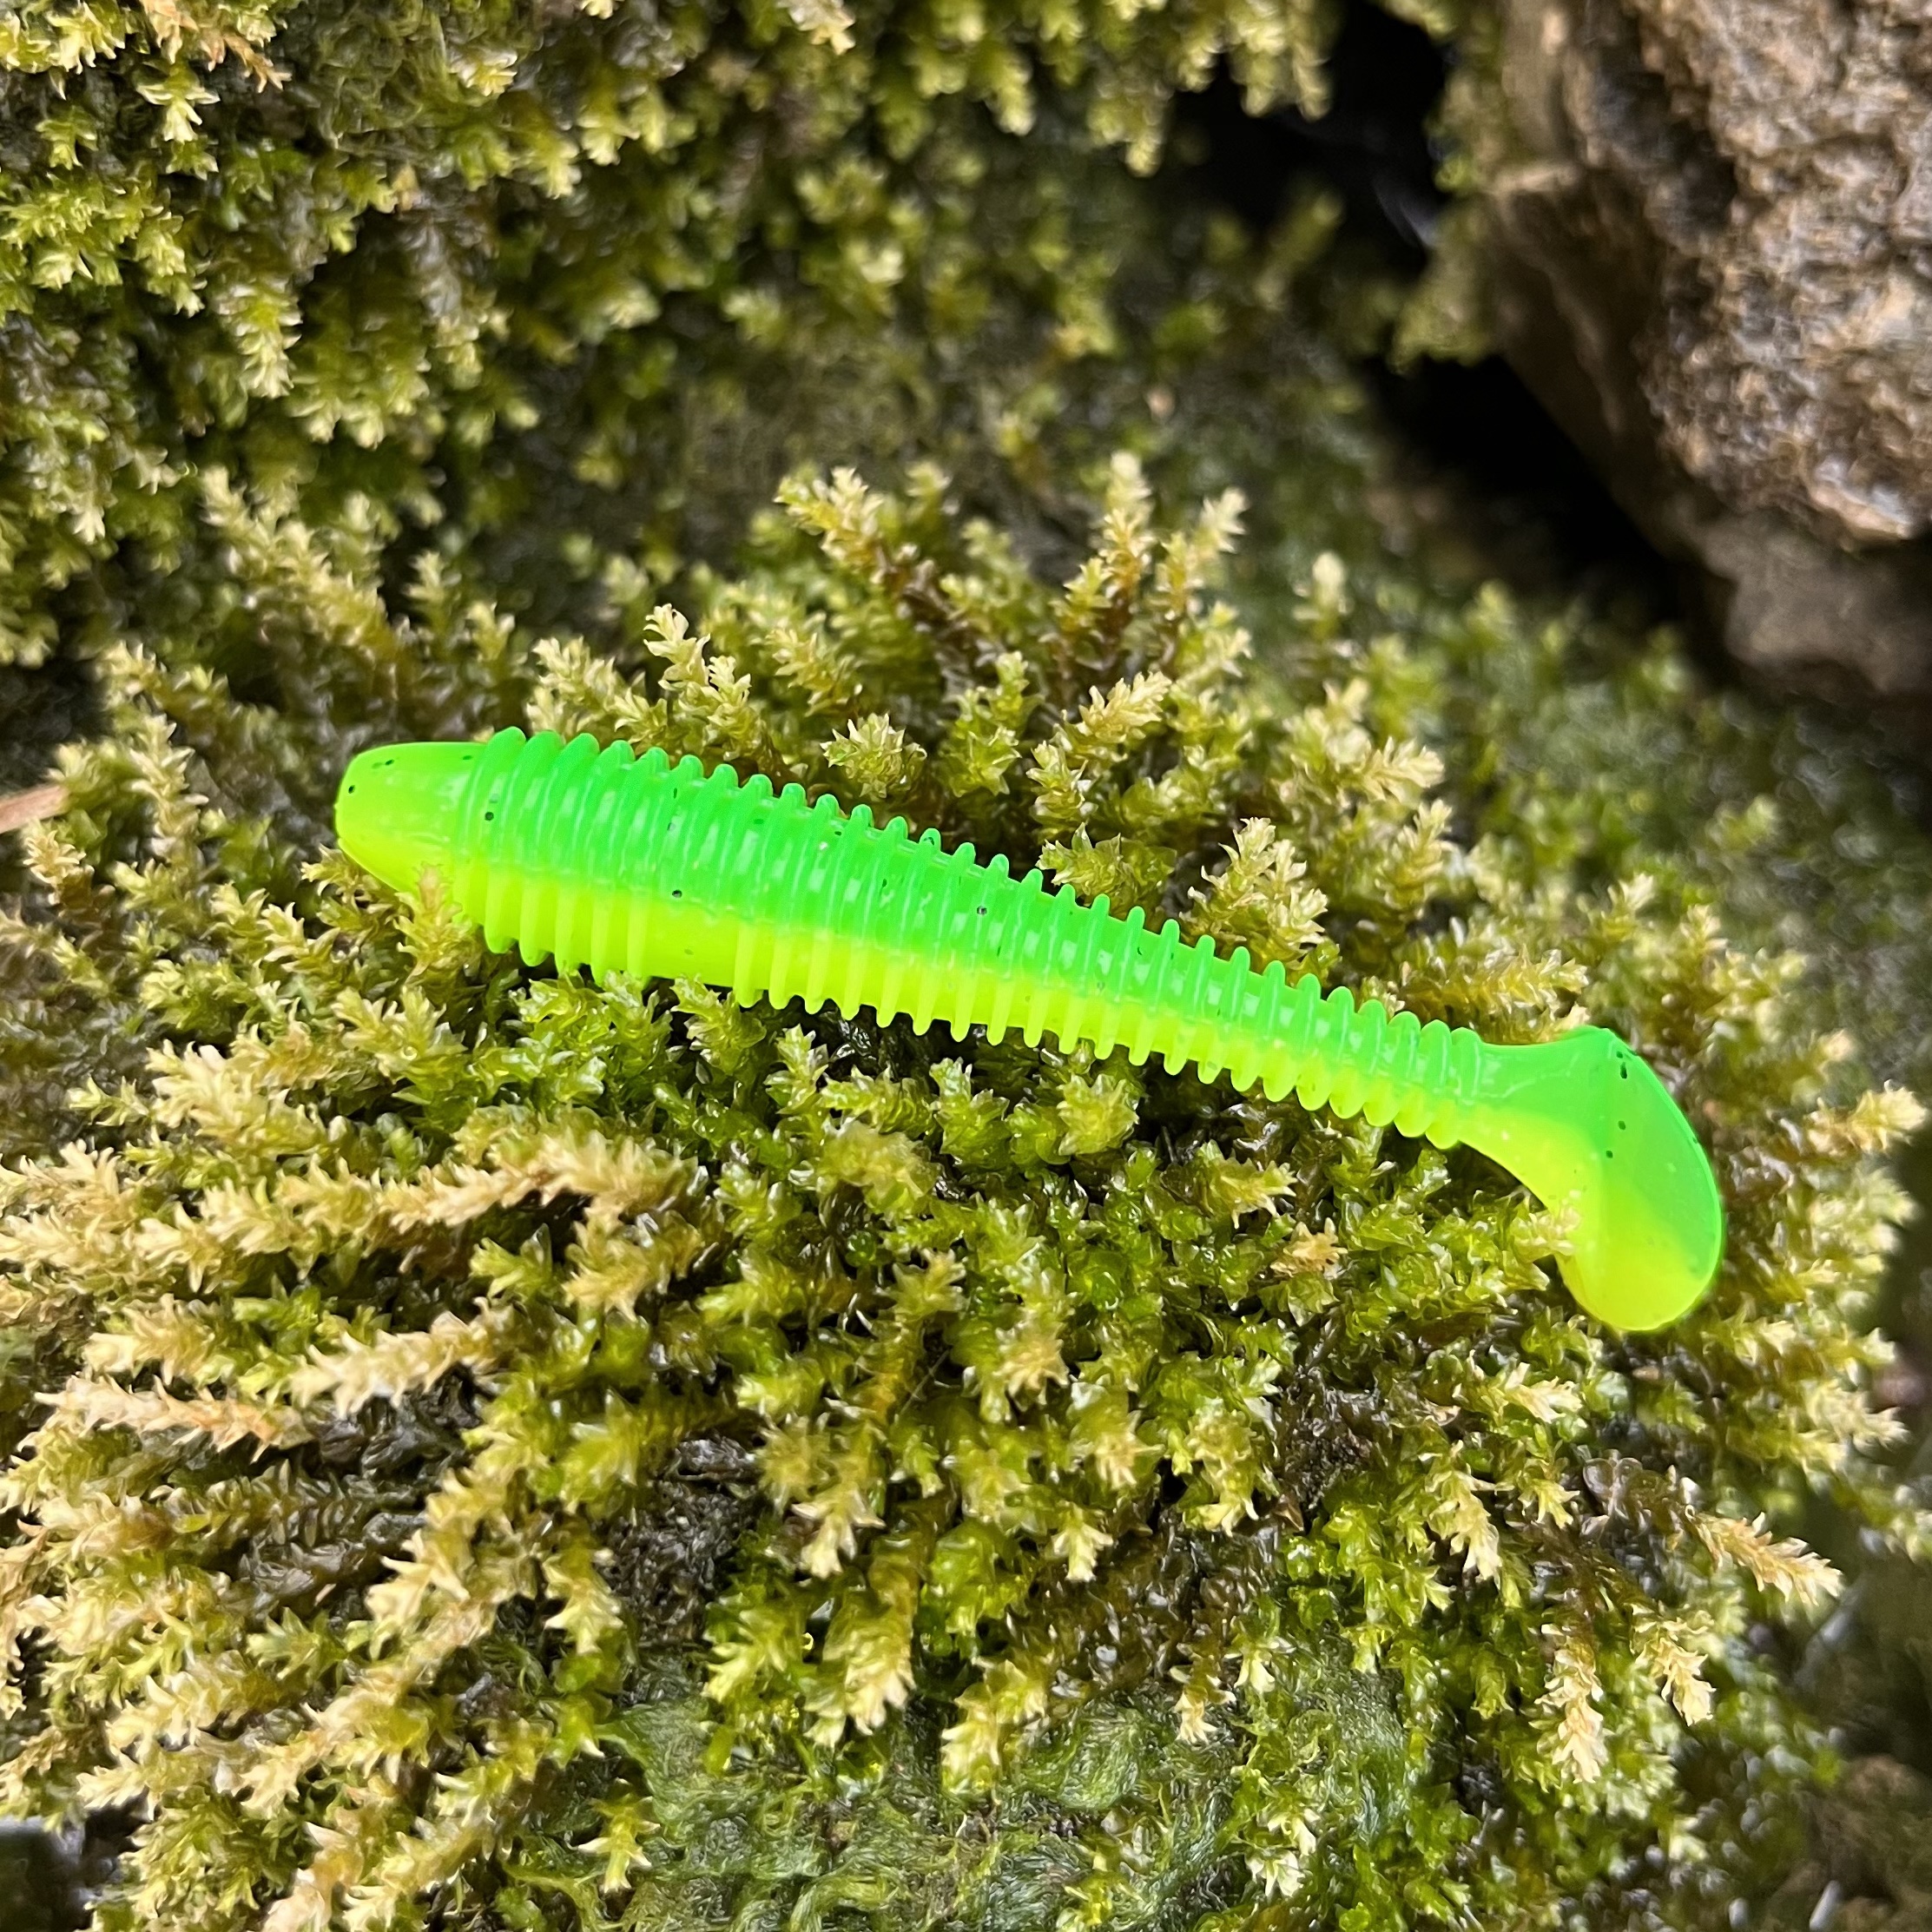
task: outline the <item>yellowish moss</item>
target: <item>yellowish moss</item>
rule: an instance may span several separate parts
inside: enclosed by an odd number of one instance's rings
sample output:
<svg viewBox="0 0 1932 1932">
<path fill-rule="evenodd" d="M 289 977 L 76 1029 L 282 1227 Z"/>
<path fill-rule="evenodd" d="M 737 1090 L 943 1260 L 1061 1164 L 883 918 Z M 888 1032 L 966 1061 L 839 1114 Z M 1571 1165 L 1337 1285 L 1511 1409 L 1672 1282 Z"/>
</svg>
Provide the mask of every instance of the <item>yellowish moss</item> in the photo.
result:
<svg viewBox="0 0 1932 1932">
<path fill-rule="evenodd" d="M 1311 575 L 1270 689 L 1214 579 L 1239 506 L 1164 534 L 1126 458 L 1113 465 L 1091 561 L 1056 590 L 925 474 L 899 499 L 844 476 L 795 482 L 750 574 L 710 590 L 716 641 L 660 612 L 638 681 L 566 644 L 540 654 L 532 715 L 827 786 L 868 782 L 930 824 L 1075 877 L 1103 866 L 1218 937 L 1270 933 L 1285 958 L 1430 1018 L 1533 1039 L 1582 1011 L 1625 1031 L 1678 1090 L 1711 1142 L 1731 1213 L 1726 1273 L 1705 1309 L 1657 1337 L 1606 1335 L 1553 1286 L 1561 1228 L 1485 1163 L 1124 1063 L 755 1007 L 710 992 L 533 976 L 329 857 L 308 870 L 166 722 L 221 698 L 204 674 L 115 662 L 114 736 L 69 762 L 76 813 L 34 838 L 46 916 L 26 935 L 125 1058 L 77 1102 L 77 1144 L 14 1169 L 0 1234 L 7 1315 L 49 1395 L 8 1480 L 20 1527 L 0 1589 L 15 1669 L 6 1803 L 30 1815 L 131 1804 L 143 1822 L 97 1916 L 104 1927 L 834 1923 L 1081 1926 L 1556 1922 L 1572 1909 L 1694 1917 L 1702 1897 L 1749 1883 L 1780 1792 L 1817 1753 L 1759 1634 L 1815 1618 L 1836 1573 L 1764 1512 L 1820 1493 L 1906 1546 L 1922 1533 L 1869 1384 L 1888 1355 L 1864 1313 L 1900 1198 L 1874 1159 L 1918 1114 L 1902 1091 L 1840 1092 L 1836 1037 L 1806 1023 L 1796 960 L 1727 944 L 1697 860 L 1554 835 L 1536 795 L 1441 788 L 1443 759 L 1381 722 L 1454 696 L 1458 649 L 1533 663 L 1540 647 L 1496 603 L 1358 645 L 1359 591 L 1332 560 Z M 522 643 L 473 610 L 417 656 L 445 663 L 455 636 L 497 637 L 494 676 L 523 673 Z M 380 649 L 353 581 L 330 606 L 346 651 Z"/>
</svg>

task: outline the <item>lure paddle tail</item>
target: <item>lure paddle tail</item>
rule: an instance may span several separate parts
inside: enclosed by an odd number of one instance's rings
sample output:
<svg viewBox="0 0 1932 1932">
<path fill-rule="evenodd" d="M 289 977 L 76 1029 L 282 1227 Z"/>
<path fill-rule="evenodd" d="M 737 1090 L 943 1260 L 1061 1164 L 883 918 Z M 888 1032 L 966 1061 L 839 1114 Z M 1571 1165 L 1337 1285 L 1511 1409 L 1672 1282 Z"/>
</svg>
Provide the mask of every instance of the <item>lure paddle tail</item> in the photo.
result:
<svg viewBox="0 0 1932 1932">
<path fill-rule="evenodd" d="M 1545 1045 L 1499 1046 L 1449 1026 L 1286 976 L 1279 963 L 1253 972 L 1244 948 L 1223 958 L 1206 937 L 1187 946 L 1173 922 L 1151 930 L 1137 907 L 1125 918 L 992 861 L 855 810 L 686 759 L 507 729 L 484 744 L 408 744 L 360 754 L 346 773 L 336 808 L 343 849 L 389 885 L 412 893 L 432 871 L 459 913 L 482 926 L 488 942 L 570 970 L 696 978 L 755 999 L 874 1008 L 880 1017 L 1006 1032 L 1162 1058 L 1347 1117 L 1359 1113 L 1443 1147 L 1465 1143 L 1492 1157 L 1547 1204 L 1577 1210 L 1565 1278 L 1585 1308 L 1619 1328 L 1652 1329 L 1685 1313 L 1710 1284 L 1722 1252 L 1722 1216 L 1711 1170 L 1689 1123 L 1647 1065 L 1611 1032 L 1585 1027 Z"/>
</svg>

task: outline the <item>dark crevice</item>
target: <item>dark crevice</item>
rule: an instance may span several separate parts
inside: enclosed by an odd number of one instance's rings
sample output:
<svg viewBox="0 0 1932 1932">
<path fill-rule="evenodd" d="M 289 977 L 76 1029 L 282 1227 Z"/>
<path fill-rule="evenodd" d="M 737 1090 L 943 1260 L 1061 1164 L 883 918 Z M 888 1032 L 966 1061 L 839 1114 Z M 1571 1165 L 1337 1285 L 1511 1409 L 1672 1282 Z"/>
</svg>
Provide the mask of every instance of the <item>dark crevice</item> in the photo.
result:
<svg viewBox="0 0 1932 1932">
<path fill-rule="evenodd" d="M 1641 623 L 1678 622 L 1713 673 L 1727 675 L 1701 599 L 1687 595 L 1678 568 L 1662 557 L 1606 491 L 1581 452 L 1507 362 L 1495 356 L 1471 366 L 1426 359 L 1399 372 L 1380 355 L 1365 356 L 1357 368 L 1392 438 L 1399 483 L 1428 517 L 1441 517 L 1488 572 L 1526 592 L 1584 599 Z M 1287 108 L 1250 116 L 1228 74 L 1177 103 L 1174 165 L 1190 191 L 1206 195 L 1262 230 L 1276 221 L 1298 190 L 1318 185 L 1339 196 L 1343 214 L 1335 244 L 1351 260 L 1405 285 L 1421 276 L 1447 197 L 1434 179 L 1441 153 L 1430 129 L 1454 54 L 1367 0 L 1348 0 L 1329 63 L 1330 105 L 1320 117 Z"/>
<path fill-rule="evenodd" d="M 94 728 L 97 718 L 95 695 L 83 666 L 72 653 L 56 651 L 44 664 L 30 669 L 16 665 L 0 666 L 0 795 L 37 784 L 47 776 L 57 748 Z"/>
<path fill-rule="evenodd" d="M 1329 62 L 1330 101 L 1319 117 L 1287 107 L 1257 116 L 1246 113 L 1240 88 L 1224 70 L 1205 89 L 1177 102 L 1176 148 L 1202 188 L 1256 227 L 1267 227 L 1283 211 L 1295 182 L 1317 176 L 1342 197 L 1348 231 L 1386 248 L 1393 263 L 1420 274 L 1445 199 L 1434 179 L 1438 156 L 1428 128 L 1447 75 L 1447 56 L 1422 30 L 1362 0 L 1351 0 Z"/>
<path fill-rule="evenodd" d="M 1494 560 L 1498 573 L 1525 589 L 1566 596 L 1579 593 L 1592 605 L 1612 606 L 1639 623 L 1678 623 L 1691 638 L 1702 669 L 1716 674 L 1719 665 L 1703 647 L 1717 635 L 1688 591 L 1679 567 L 1660 553 L 1617 503 L 1577 447 L 1504 359 L 1492 356 L 1474 365 L 1428 361 L 1401 373 L 1375 362 L 1364 372 L 1400 447 L 1400 459 L 1421 486 L 1455 501 L 1478 548 Z"/>
</svg>

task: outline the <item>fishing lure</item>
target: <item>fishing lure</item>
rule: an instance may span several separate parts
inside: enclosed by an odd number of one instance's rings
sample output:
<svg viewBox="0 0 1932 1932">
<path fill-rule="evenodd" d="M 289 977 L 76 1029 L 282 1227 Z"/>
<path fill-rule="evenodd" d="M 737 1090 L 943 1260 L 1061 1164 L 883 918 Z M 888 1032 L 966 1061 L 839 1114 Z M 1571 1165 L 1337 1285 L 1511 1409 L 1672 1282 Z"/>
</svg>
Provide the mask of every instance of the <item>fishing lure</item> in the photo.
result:
<svg viewBox="0 0 1932 1932">
<path fill-rule="evenodd" d="M 1464 1143 L 1494 1159 L 1548 1205 L 1576 1210 L 1564 1277 L 1585 1309 L 1620 1329 L 1653 1329 L 1685 1313 L 1710 1284 L 1721 1255 L 1724 1223 L 1713 1174 L 1691 1125 L 1651 1068 L 1612 1032 L 1585 1026 L 1544 1045 L 1506 1045 L 1320 986 L 1312 975 L 1289 981 L 1278 961 L 1256 973 L 1244 948 L 1221 957 L 1208 937 L 1185 946 L 1173 920 L 1151 930 L 1138 907 L 1117 919 L 1104 897 L 1091 904 L 958 847 L 819 797 L 663 753 L 508 729 L 483 744 L 412 743 L 364 752 L 349 765 L 336 804 L 342 848 L 394 888 L 414 893 L 430 871 L 460 914 L 533 964 L 554 955 L 558 970 L 695 978 L 754 999 L 908 1015 L 920 1032 L 935 1020 L 1059 1042 L 1198 1065 L 1201 1075 L 1369 1120 L 1445 1148 Z"/>
</svg>

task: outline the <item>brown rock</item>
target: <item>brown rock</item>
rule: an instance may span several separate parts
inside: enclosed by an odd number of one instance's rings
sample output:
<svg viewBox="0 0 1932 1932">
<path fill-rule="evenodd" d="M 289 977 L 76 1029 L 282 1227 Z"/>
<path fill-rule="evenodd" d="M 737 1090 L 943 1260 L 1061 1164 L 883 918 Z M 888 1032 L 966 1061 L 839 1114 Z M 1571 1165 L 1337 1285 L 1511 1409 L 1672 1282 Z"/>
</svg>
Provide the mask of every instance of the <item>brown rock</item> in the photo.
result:
<svg viewBox="0 0 1932 1932">
<path fill-rule="evenodd" d="M 1855 679 L 1886 698 L 1932 707 L 1932 7 L 1927 0 L 1501 0 L 1496 45 L 1460 82 L 1456 114 L 1482 184 L 1478 247 L 1494 337 L 1663 550 L 1702 569 L 1724 642 L 1742 660 L 1786 679 Z"/>
</svg>

